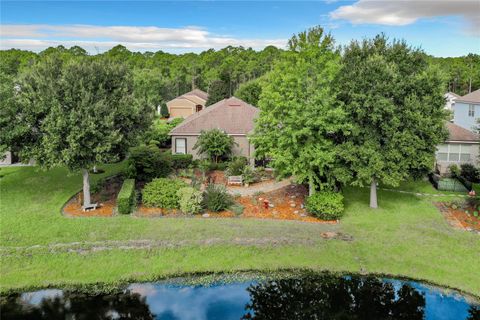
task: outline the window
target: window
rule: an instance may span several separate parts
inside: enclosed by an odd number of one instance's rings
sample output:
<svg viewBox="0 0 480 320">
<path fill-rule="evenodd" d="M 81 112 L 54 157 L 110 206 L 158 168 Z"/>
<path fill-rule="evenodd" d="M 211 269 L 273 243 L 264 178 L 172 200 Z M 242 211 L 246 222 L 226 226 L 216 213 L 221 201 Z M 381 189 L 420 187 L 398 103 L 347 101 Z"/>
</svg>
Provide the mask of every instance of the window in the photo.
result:
<svg viewBox="0 0 480 320">
<path fill-rule="evenodd" d="M 471 158 L 471 145 L 465 144 L 445 144 L 443 145 L 439 145 L 437 149 L 436 157 L 437 161 L 452 162 L 459 162 L 463 163 L 466 162 L 470 162 Z"/>
<path fill-rule="evenodd" d="M 175 141 L 175 153 L 178 154 L 186 154 L 186 138 L 176 138 Z"/>
<path fill-rule="evenodd" d="M 468 116 L 470 117 L 474 117 L 475 115 L 475 106 L 472 104 L 469 105 Z"/>
<path fill-rule="evenodd" d="M 200 112 L 202 109 L 203 108 L 202 105 L 196 105 L 196 112 Z"/>
</svg>

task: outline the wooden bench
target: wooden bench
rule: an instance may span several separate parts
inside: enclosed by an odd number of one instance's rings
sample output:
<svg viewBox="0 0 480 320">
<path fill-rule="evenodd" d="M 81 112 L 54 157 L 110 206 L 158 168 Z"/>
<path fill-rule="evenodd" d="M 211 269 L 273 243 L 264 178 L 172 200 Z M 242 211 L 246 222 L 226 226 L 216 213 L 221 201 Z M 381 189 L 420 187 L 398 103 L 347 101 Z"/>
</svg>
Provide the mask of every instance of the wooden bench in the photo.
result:
<svg viewBox="0 0 480 320">
<path fill-rule="evenodd" d="M 241 176 L 228 176 L 228 177 L 227 181 L 228 185 L 243 185 L 243 177 Z"/>
</svg>

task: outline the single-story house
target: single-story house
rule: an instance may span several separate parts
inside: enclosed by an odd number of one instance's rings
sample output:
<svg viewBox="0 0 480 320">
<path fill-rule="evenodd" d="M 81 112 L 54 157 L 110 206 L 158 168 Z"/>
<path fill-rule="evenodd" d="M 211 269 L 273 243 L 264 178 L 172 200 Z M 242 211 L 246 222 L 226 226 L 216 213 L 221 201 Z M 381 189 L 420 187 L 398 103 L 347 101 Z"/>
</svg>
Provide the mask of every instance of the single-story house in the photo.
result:
<svg viewBox="0 0 480 320">
<path fill-rule="evenodd" d="M 456 124 L 449 122 L 445 122 L 449 133 L 448 139 L 442 144 L 437 147 L 436 158 L 436 166 L 440 173 L 443 174 L 448 173 L 448 167 L 453 164 L 459 165 L 466 163 L 470 163 L 474 165 L 478 165 L 478 160 L 480 144 L 480 137 L 479 135 Z"/>
<path fill-rule="evenodd" d="M 480 89 L 479 89 L 466 95 L 460 97 L 455 100 L 453 107 L 454 115 L 453 122 L 458 125 L 468 130 L 475 131 L 480 125 L 478 121 L 480 118 Z"/>
<path fill-rule="evenodd" d="M 213 129 L 219 129 L 233 137 L 237 145 L 233 148 L 233 154 L 237 156 L 245 156 L 253 165 L 254 159 L 254 147 L 249 141 L 247 135 L 254 129 L 254 119 L 259 115 L 259 109 L 235 97 L 222 100 L 192 115 L 186 119 L 169 133 L 172 140 L 172 153 L 177 154 L 192 154 L 194 159 L 203 158 L 193 148 L 196 143 L 201 132 Z"/>
<path fill-rule="evenodd" d="M 200 89 L 195 89 L 171 100 L 166 103 L 170 117 L 171 118 L 186 118 L 191 115 L 203 110 L 208 99 L 208 94 Z"/>
</svg>

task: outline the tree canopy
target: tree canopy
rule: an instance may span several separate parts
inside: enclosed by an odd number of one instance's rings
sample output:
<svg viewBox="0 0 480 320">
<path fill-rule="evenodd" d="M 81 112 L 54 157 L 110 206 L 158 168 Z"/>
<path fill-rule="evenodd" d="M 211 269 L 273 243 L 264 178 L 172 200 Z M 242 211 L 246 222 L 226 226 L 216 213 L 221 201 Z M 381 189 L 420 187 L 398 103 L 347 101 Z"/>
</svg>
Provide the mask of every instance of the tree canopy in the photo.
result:
<svg viewBox="0 0 480 320">
<path fill-rule="evenodd" d="M 206 131 L 202 131 L 193 149 L 198 150 L 199 153 L 207 155 L 211 160 L 217 163 L 221 158 L 226 156 L 230 156 L 232 150 L 235 145 L 234 138 L 228 135 L 224 132 L 218 129 L 213 129 Z"/>
<path fill-rule="evenodd" d="M 361 42 L 353 41 L 344 50 L 341 70 L 337 75 L 335 86 L 338 90 L 337 98 L 346 114 L 345 121 L 351 125 L 351 131 L 342 144 L 339 153 L 351 172 L 353 185 L 371 184 L 372 190 L 371 206 L 376 208 L 376 182 L 395 187 L 413 173 L 428 172 L 433 166 L 435 150 L 437 145 L 446 139 L 444 101 L 444 79 L 438 68 L 429 65 L 423 52 L 412 48 L 402 41 L 389 42 L 383 34 L 371 39 L 367 39 Z"/>
<path fill-rule="evenodd" d="M 335 92 L 330 84 L 338 73 L 340 56 L 334 49 L 333 39 L 320 28 L 314 28 L 291 39 L 290 51 L 284 60 L 277 63 L 271 72 L 265 75 L 264 83 L 258 104 L 260 112 L 253 135 L 251 139 L 256 148 L 256 157 L 272 158 L 271 166 L 282 176 L 294 175 L 301 182 L 309 182 L 311 194 L 317 189 L 331 189 L 340 181 L 346 181 L 345 170 L 338 161 L 336 137 L 348 129 L 342 109 L 335 105 Z"/>
</svg>

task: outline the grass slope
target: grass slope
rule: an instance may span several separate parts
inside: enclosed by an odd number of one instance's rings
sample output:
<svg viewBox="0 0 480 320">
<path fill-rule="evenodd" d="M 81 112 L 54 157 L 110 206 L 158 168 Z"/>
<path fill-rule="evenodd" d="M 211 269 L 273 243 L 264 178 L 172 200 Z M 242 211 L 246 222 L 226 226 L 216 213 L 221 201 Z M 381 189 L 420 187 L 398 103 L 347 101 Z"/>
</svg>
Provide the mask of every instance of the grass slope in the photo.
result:
<svg viewBox="0 0 480 320">
<path fill-rule="evenodd" d="M 153 219 L 122 216 L 111 218 L 67 218 L 60 215 L 60 208 L 81 186 L 81 176 L 68 174 L 63 168 L 45 172 L 33 167 L 3 168 L 0 172 L 4 177 L 0 179 L 0 238 L 1 250 L 0 283 L 2 291 L 27 287 L 55 286 L 67 284 L 85 284 L 98 282 L 113 283 L 131 280 L 147 280 L 159 277 L 194 272 L 231 272 L 239 270 L 275 270 L 287 268 L 306 268 L 321 270 L 380 273 L 421 279 L 480 295 L 480 236 L 455 230 L 448 226 L 431 202 L 438 199 L 384 191 L 379 192 L 379 210 L 371 210 L 368 206 L 368 189 L 350 188 L 345 191 L 346 203 L 346 216 L 338 226 L 285 221 L 238 219 Z M 143 248 L 116 245 L 114 241 L 147 240 L 159 244 Z M 320 232 L 336 231 L 353 237 L 352 241 L 321 239 Z M 94 175 L 93 180 L 122 170 L 123 164 L 105 165 L 106 174 Z M 408 184 L 409 190 L 436 193 L 427 183 Z"/>
</svg>

